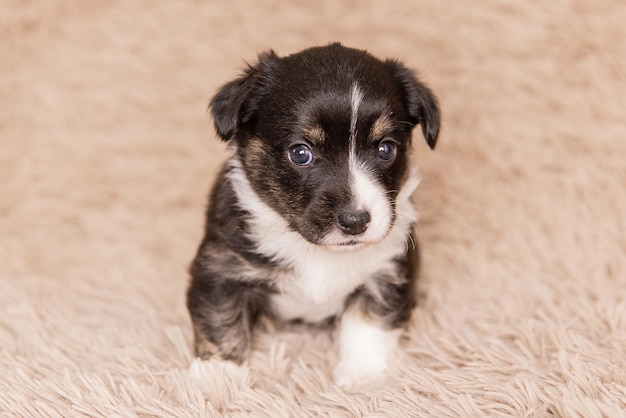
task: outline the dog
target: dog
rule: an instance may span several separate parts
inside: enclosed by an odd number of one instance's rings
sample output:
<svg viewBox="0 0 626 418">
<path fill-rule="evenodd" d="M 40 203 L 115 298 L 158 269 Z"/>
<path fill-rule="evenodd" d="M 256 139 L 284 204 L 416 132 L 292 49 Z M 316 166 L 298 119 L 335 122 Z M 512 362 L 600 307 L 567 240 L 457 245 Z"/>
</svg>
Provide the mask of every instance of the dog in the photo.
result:
<svg viewBox="0 0 626 418">
<path fill-rule="evenodd" d="M 336 384 L 349 387 L 381 378 L 415 304 L 414 288 L 418 257 L 414 227 L 417 215 L 410 198 L 419 181 L 410 163 L 411 134 L 417 124 L 431 149 L 435 147 L 440 127 L 440 112 L 437 98 L 408 68 L 396 60 L 379 60 L 365 51 L 348 48 L 335 43 L 280 57 L 272 50 L 263 53 L 239 77 L 222 86 L 209 104 L 217 135 L 231 147 L 234 153 L 225 163 L 211 191 L 204 236 L 190 269 L 191 279 L 187 294 L 187 306 L 193 323 L 195 355 L 201 360 L 217 359 L 236 367 L 246 367 L 254 326 L 262 316 L 279 322 L 338 323 L 340 360 L 333 373 Z"/>
</svg>

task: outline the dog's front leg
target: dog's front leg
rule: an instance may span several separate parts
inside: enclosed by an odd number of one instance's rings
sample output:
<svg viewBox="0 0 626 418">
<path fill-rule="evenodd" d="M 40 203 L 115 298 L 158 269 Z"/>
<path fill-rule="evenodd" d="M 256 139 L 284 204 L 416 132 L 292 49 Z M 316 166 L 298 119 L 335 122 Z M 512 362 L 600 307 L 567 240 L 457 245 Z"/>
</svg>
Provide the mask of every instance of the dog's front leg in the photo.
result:
<svg viewBox="0 0 626 418">
<path fill-rule="evenodd" d="M 334 372 L 335 381 L 339 386 L 350 387 L 370 383 L 381 378 L 389 363 L 390 358 L 397 347 L 402 328 L 408 319 L 413 303 L 410 284 L 406 282 L 401 284 L 385 283 L 378 283 L 376 289 L 363 287 L 352 296 L 349 306 L 341 318 L 339 340 L 340 360 Z"/>
<path fill-rule="evenodd" d="M 187 296 L 187 302 L 194 328 L 194 347 L 196 356 L 201 360 L 218 359 L 234 377 L 240 381 L 246 373 L 246 363 L 252 336 L 252 328 L 263 306 L 263 300 L 266 296 L 265 290 L 248 282 L 201 277 L 193 277 Z"/>
</svg>

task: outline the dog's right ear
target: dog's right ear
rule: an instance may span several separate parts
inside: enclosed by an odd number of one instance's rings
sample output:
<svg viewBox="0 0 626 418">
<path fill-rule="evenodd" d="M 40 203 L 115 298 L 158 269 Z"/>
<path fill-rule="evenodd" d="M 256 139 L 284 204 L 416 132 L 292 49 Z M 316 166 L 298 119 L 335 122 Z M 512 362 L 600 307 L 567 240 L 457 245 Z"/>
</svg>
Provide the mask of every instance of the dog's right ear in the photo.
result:
<svg viewBox="0 0 626 418">
<path fill-rule="evenodd" d="M 209 106 L 213 119 L 216 132 L 223 141 L 231 139 L 241 125 L 251 120 L 264 93 L 267 89 L 273 71 L 279 59 L 272 49 L 259 55 L 257 63 L 248 67 L 242 76 L 222 86 L 210 102 Z"/>
</svg>

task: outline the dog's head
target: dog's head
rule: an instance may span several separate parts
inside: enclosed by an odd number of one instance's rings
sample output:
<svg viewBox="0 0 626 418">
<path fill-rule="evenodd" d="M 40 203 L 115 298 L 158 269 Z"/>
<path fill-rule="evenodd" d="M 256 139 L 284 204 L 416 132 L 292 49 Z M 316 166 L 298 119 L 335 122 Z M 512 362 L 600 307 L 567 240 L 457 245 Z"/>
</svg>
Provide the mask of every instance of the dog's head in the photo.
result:
<svg viewBox="0 0 626 418">
<path fill-rule="evenodd" d="M 396 218 L 396 197 L 407 179 L 412 129 L 419 124 L 429 147 L 434 148 L 438 136 L 440 114 L 436 99 L 430 90 L 416 79 L 412 72 L 395 60 L 380 61 L 366 52 L 333 44 L 328 46 L 312 48 L 281 58 L 272 51 L 261 54 L 256 64 L 249 67 L 242 76 L 223 86 L 211 101 L 210 106 L 218 136 L 234 145 L 244 171 L 253 190 L 264 202 L 283 217 L 293 230 L 312 243 L 335 248 L 364 245 L 382 240 L 390 230 Z"/>
</svg>

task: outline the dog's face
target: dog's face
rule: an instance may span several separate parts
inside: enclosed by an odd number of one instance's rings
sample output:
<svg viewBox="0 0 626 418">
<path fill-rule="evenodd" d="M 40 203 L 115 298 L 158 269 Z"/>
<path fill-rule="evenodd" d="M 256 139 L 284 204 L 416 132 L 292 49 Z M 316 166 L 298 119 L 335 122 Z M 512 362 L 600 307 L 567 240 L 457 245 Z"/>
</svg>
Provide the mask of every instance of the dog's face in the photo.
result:
<svg viewBox="0 0 626 418">
<path fill-rule="evenodd" d="M 252 188 L 261 199 L 287 221 L 290 227 L 311 243 L 338 249 L 356 247 L 381 241 L 390 230 L 396 217 L 395 200 L 409 174 L 409 154 L 412 128 L 419 123 L 430 148 L 434 147 L 439 129 L 439 111 L 436 100 L 428 88 L 419 82 L 409 70 L 395 61 L 381 61 L 364 52 L 334 44 L 325 47 L 313 48 L 280 59 L 272 51 L 260 55 L 258 63 L 247 70 L 243 76 L 223 86 L 211 102 L 211 108 L 218 135 L 233 144 Z"/>
</svg>

